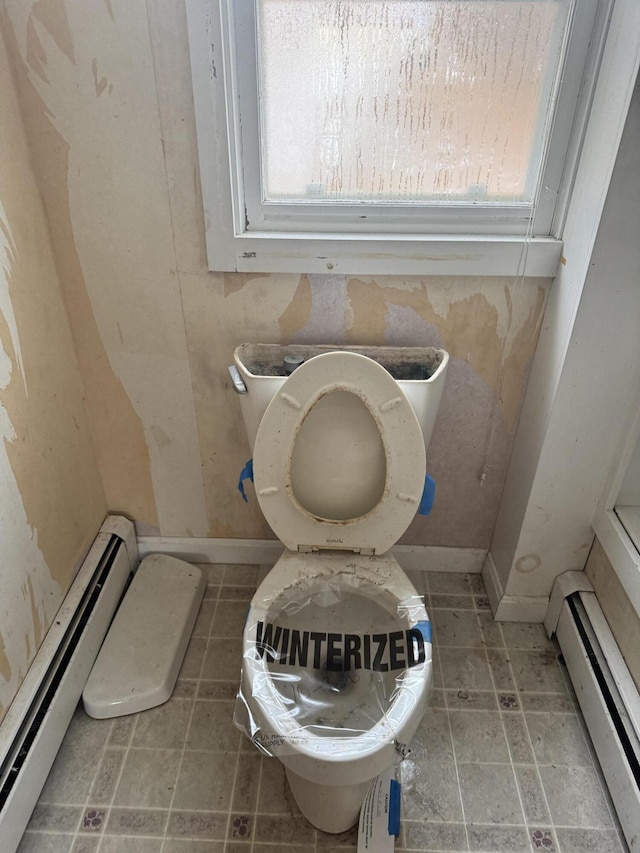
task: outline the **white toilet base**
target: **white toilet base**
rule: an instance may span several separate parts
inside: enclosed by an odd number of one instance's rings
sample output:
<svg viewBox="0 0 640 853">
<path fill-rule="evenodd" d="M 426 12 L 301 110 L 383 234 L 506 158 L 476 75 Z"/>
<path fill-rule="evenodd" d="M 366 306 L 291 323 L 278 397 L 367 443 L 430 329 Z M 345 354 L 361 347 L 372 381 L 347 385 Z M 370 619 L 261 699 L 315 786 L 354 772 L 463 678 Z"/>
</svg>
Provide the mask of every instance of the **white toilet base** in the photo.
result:
<svg viewBox="0 0 640 853">
<path fill-rule="evenodd" d="M 299 776 L 289 769 L 285 767 L 288 782 L 295 800 L 305 818 L 314 826 L 324 832 L 335 834 L 345 832 L 358 822 L 360 811 L 370 784 L 370 779 L 359 784 L 344 786 L 327 786 L 311 782 Z"/>
</svg>

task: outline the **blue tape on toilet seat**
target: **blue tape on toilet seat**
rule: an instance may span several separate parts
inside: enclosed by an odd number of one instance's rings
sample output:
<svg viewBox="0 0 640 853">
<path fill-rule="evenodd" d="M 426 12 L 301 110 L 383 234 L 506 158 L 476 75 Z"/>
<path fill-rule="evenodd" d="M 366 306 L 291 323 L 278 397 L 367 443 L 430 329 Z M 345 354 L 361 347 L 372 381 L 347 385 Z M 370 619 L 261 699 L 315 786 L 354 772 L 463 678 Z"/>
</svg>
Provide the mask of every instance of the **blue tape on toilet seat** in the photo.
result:
<svg viewBox="0 0 640 853">
<path fill-rule="evenodd" d="M 418 514 L 425 516 L 429 515 L 433 507 L 435 496 L 435 490 L 436 486 L 435 481 L 430 475 L 426 474 L 424 487 L 418 509 Z M 254 483 L 253 463 L 253 459 L 249 459 L 243 467 L 240 473 L 237 487 L 240 492 L 244 502 L 249 502 L 244 487 L 244 481 L 249 480 Z"/>
<path fill-rule="evenodd" d="M 238 485 L 237 487 L 241 494 L 243 501 L 248 502 L 244 487 L 244 481 L 247 479 L 254 483 L 253 464 L 253 459 L 249 459 L 242 469 L 240 473 Z"/>
<path fill-rule="evenodd" d="M 423 637 L 424 641 L 428 643 L 432 643 L 432 626 L 430 621 L 426 620 L 422 620 L 417 622 L 414 627 L 415 629 L 419 630 Z"/>
<path fill-rule="evenodd" d="M 436 487 L 435 481 L 429 474 L 425 474 L 425 482 L 423 491 L 418 510 L 418 514 L 425 516 L 429 515 L 433 507 Z"/>
<path fill-rule="evenodd" d="M 399 782 L 394 779 L 390 780 L 388 822 L 388 834 L 397 837 L 400 835 L 401 790 L 401 786 Z"/>
</svg>

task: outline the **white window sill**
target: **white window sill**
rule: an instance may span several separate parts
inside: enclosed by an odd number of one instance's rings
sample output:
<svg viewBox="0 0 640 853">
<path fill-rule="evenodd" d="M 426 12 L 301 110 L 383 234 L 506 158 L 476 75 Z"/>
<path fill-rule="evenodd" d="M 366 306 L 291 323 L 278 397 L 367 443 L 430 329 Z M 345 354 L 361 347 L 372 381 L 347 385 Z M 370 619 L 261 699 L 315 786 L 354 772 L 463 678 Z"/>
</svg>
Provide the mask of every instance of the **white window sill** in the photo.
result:
<svg viewBox="0 0 640 853">
<path fill-rule="evenodd" d="M 220 232 L 207 233 L 210 268 L 215 271 L 307 273 L 334 273 L 368 275 L 524 276 L 552 278 L 556 275 L 562 252 L 562 241 L 550 237 L 529 239 L 516 236 L 470 236 L 452 235 L 412 236 L 396 235 L 382 236 L 374 234 L 358 236 L 339 234 L 246 233 L 225 241 L 221 252 Z"/>
</svg>

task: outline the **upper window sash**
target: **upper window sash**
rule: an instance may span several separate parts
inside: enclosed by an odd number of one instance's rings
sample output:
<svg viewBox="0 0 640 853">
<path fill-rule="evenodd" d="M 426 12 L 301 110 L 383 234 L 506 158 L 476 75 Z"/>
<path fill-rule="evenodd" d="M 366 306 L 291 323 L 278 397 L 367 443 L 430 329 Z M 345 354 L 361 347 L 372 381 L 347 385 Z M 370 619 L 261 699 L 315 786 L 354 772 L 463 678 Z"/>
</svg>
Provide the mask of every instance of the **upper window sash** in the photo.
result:
<svg viewBox="0 0 640 853">
<path fill-rule="evenodd" d="M 598 0 L 575 0 L 570 15 L 573 19 L 562 48 L 562 70 L 552 88 L 553 121 L 548 124 L 542 175 L 535 205 L 528 202 L 513 203 L 443 200 L 415 203 L 333 203 L 329 201 L 271 203 L 262 199 L 255 3 L 251 0 L 188 0 L 189 31 L 210 269 L 220 270 L 321 272 L 329 270 L 366 274 L 377 272 L 554 276 L 561 253 L 560 229 L 571 176 L 564 166 L 579 146 L 581 124 L 587 115 L 580 98 L 589 74 L 595 78 L 595 63 L 587 51 L 598 19 Z"/>
</svg>

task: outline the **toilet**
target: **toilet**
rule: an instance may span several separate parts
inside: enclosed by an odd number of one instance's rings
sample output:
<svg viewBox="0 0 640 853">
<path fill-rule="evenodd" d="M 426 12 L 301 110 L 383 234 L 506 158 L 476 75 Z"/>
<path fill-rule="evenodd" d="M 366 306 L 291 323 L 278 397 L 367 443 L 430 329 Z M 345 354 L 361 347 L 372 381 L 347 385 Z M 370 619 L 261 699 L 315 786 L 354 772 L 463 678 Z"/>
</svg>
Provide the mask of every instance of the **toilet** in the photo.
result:
<svg viewBox="0 0 640 853">
<path fill-rule="evenodd" d="M 253 454 L 252 469 L 256 497 L 265 518 L 286 549 L 257 589 L 249 608 L 243 632 L 243 667 L 234 720 L 261 751 L 282 761 L 291 791 L 305 818 L 322 831 L 339 834 L 355 824 L 371 781 L 403 758 L 426 708 L 431 682 L 431 628 L 424 603 L 390 551 L 416 515 L 429 501 L 425 484 L 426 454 L 446 374 L 449 354 L 437 348 L 290 346 L 244 344 L 235 350 L 232 372 Z"/>
</svg>

